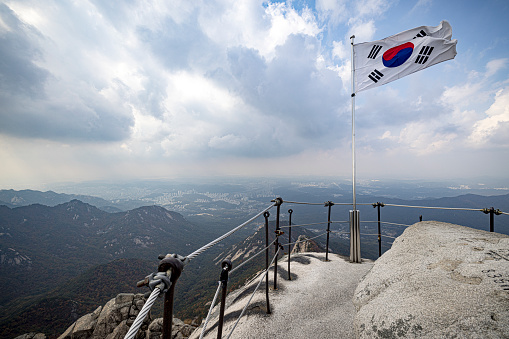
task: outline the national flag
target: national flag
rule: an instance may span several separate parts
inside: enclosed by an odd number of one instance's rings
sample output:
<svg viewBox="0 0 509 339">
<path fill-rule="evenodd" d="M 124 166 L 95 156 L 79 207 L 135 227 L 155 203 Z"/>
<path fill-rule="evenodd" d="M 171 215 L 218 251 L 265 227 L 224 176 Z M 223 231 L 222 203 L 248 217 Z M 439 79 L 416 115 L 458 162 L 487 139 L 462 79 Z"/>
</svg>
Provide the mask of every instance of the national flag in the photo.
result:
<svg viewBox="0 0 509 339">
<path fill-rule="evenodd" d="M 378 41 L 357 44 L 353 46 L 354 55 L 355 83 L 355 92 L 373 88 L 393 81 L 441 62 L 452 59 L 456 56 L 456 40 L 451 40 L 453 30 L 447 21 L 443 21 L 437 26 L 423 26 L 408 30 Z"/>
</svg>

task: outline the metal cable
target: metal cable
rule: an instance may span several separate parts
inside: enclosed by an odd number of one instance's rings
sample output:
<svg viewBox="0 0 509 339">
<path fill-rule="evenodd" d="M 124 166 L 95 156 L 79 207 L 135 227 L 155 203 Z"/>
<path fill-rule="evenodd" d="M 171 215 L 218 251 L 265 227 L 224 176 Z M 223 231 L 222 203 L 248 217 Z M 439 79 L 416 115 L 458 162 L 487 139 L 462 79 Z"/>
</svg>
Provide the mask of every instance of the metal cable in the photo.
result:
<svg viewBox="0 0 509 339">
<path fill-rule="evenodd" d="M 243 262 L 239 265 L 230 271 L 230 275 L 234 273 L 235 271 L 239 269 L 250 261 L 256 257 L 271 246 L 276 242 L 276 239 L 274 239 L 270 244 L 258 252 L 250 258 Z"/>
<path fill-rule="evenodd" d="M 241 318 L 244 314 L 251 301 L 254 296 L 254 295 L 260 286 L 264 279 L 266 279 L 270 268 L 279 254 L 280 249 L 279 247 L 269 266 L 265 271 L 257 286 L 253 292 L 250 298 L 245 306 L 242 311 L 232 329 L 228 335 L 227 338 L 228 339 L 230 338 L 237 325 Z"/>
<path fill-rule="evenodd" d="M 463 208 L 458 208 L 442 207 L 438 207 L 418 206 L 406 205 L 388 204 L 384 204 L 385 206 L 402 207 L 417 208 L 430 209 L 434 209 L 453 210 L 459 210 L 478 211 L 483 211 L 483 209 L 479 209 Z"/>
<path fill-rule="evenodd" d="M 271 208 L 277 204 L 274 203 L 260 212 L 250 219 L 242 224 L 233 229 L 221 236 L 188 255 L 186 258 L 189 260 L 191 260 L 208 249 L 212 247 L 216 244 L 223 240 L 238 230 L 244 227 L 253 221 Z"/>
<path fill-rule="evenodd" d="M 366 236 L 378 236 L 377 232 L 376 234 L 371 234 L 361 233 L 361 235 Z M 386 237 L 394 239 L 396 239 L 396 237 L 394 237 L 386 235 L 380 234 L 381 237 Z"/>
<path fill-rule="evenodd" d="M 317 236 L 310 238 L 308 238 L 304 240 L 298 241 L 291 243 L 282 244 L 282 246 L 285 246 L 299 243 L 314 239 L 324 235 L 328 233 L 329 232 L 325 232 Z"/>
<path fill-rule="evenodd" d="M 201 333 L 199 339 L 202 339 L 205 333 L 207 326 L 208 323 L 217 299 L 217 298 L 222 286 L 221 285 L 221 281 L 218 281 L 219 285 L 216 292 L 211 305 L 207 316 Z"/>
<path fill-rule="evenodd" d="M 133 339 L 137 333 L 144 320 L 154 303 L 156 299 L 159 295 L 161 291 L 158 287 L 155 287 L 151 294 L 143 306 L 142 309 L 131 326 L 129 330 L 123 339 Z"/>
<path fill-rule="evenodd" d="M 500 213 L 505 215 L 509 215 L 509 213 L 500 211 Z"/>
<path fill-rule="evenodd" d="M 296 204 L 309 205 L 324 205 L 324 203 L 316 203 L 302 202 L 286 201 L 283 202 L 286 203 Z"/>
<path fill-rule="evenodd" d="M 330 231 L 331 233 L 342 234 L 350 234 L 350 232 L 348 231 Z"/>
<path fill-rule="evenodd" d="M 386 222 L 380 221 L 381 224 L 389 225 L 393 225 L 400 226 L 410 227 L 411 225 L 402 224 L 396 223 Z M 378 223 L 378 221 L 363 221 L 360 223 Z"/>
<path fill-rule="evenodd" d="M 308 226 L 317 225 L 327 224 L 329 222 L 321 222 L 317 223 L 303 224 L 294 224 L 296 225 L 292 224 L 290 227 L 290 225 L 280 226 L 280 228 L 298 227 Z"/>
</svg>

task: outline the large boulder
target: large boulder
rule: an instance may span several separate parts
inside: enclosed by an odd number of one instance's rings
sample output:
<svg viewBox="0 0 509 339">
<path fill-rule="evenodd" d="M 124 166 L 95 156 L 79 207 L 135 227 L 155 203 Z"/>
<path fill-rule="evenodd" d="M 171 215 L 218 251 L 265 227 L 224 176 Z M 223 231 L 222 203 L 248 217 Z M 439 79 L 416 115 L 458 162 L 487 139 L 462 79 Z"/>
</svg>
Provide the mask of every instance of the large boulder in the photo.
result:
<svg viewBox="0 0 509 339">
<path fill-rule="evenodd" d="M 394 241 L 391 249 L 378 259 L 372 269 L 359 284 L 355 292 L 353 300 L 357 310 L 354 324 L 359 338 L 509 338 L 509 236 L 487 232 L 450 224 L 430 221 L 418 223 L 406 229 L 404 233 Z"/>
</svg>

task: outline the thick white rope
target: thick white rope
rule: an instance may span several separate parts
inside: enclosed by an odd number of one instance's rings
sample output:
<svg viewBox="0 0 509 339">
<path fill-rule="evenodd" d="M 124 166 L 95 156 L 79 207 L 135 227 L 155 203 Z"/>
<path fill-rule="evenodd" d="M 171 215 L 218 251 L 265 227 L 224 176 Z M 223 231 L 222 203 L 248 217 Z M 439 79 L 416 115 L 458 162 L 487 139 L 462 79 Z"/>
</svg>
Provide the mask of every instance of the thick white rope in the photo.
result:
<svg viewBox="0 0 509 339">
<path fill-rule="evenodd" d="M 483 209 L 462 208 L 457 208 L 443 207 L 439 207 L 419 206 L 405 205 L 389 204 L 384 204 L 385 206 L 402 207 L 416 208 L 431 209 L 453 210 L 458 210 L 477 211 L 483 211 Z"/>
<path fill-rule="evenodd" d="M 253 221 L 261 215 L 276 205 L 274 204 L 273 204 L 268 207 L 247 221 L 228 232 L 209 243 L 205 245 L 197 250 L 193 252 L 186 257 L 189 260 L 191 260 L 208 249 L 212 247 L 232 234 L 240 229 L 244 227 Z"/>
<path fill-rule="evenodd" d="M 381 224 L 388 225 L 402 226 L 406 227 L 410 227 L 411 225 L 395 223 L 387 222 L 380 221 Z M 378 221 L 361 221 L 361 223 L 378 223 Z"/>
<path fill-rule="evenodd" d="M 133 339 L 138 331 L 148 313 L 159 295 L 161 291 L 158 287 L 155 287 L 151 294 L 143 306 L 142 309 L 131 326 L 129 330 L 123 339 Z"/>
<path fill-rule="evenodd" d="M 307 238 L 303 240 L 299 241 L 298 241 L 291 243 L 282 244 L 282 246 L 284 246 L 300 243 L 305 242 L 309 240 L 313 240 L 314 239 L 322 236 L 328 233 L 329 232 L 325 232 L 321 234 L 311 238 Z M 332 232 L 331 230 L 330 232 Z"/>
<path fill-rule="evenodd" d="M 243 266 L 262 253 L 276 242 L 276 239 L 274 239 L 269 245 L 262 249 L 250 258 L 243 262 L 239 265 L 230 271 L 230 275 L 234 273 L 235 271 L 239 269 Z"/>
<path fill-rule="evenodd" d="M 319 225 L 328 224 L 328 222 L 318 222 L 318 223 L 300 224 L 296 224 L 280 226 L 280 228 L 298 227 L 311 226 L 315 225 Z M 332 221 L 331 222 L 332 224 Z"/>
<path fill-rule="evenodd" d="M 262 278 L 253 292 L 250 298 L 245 306 L 242 311 L 232 329 L 228 335 L 227 338 L 228 339 L 230 338 L 232 334 L 245 312 L 256 292 L 260 286 L 264 279 L 266 279 L 270 268 L 274 262 L 279 253 L 280 249 L 278 249 L 269 266 L 265 271 Z"/>
<path fill-rule="evenodd" d="M 211 305 L 210 307 L 201 333 L 199 339 L 202 339 L 205 333 L 207 326 L 208 323 L 217 299 L 219 293 L 221 289 L 222 285 L 221 281 L 218 281 L 219 285 L 216 292 Z"/>
</svg>

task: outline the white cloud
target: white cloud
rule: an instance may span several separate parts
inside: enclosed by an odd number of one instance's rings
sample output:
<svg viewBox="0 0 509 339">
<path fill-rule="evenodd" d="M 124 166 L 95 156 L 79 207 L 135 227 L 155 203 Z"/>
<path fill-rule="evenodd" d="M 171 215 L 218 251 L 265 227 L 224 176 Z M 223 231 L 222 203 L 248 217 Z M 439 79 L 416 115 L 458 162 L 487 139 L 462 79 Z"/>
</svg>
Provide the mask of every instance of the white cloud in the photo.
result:
<svg viewBox="0 0 509 339">
<path fill-rule="evenodd" d="M 349 12 L 347 8 L 347 1 L 339 0 L 316 0 L 316 8 L 319 13 L 322 20 L 330 20 L 333 25 L 336 25 L 344 21 L 348 18 Z"/>
<path fill-rule="evenodd" d="M 366 16 L 375 17 L 381 15 L 390 7 L 390 1 L 384 0 L 361 0 L 355 1 L 356 11 L 358 16 L 363 17 L 368 17 Z"/>
<path fill-rule="evenodd" d="M 487 70 L 485 75 L 486 77 L 490 77 L 497 74 L 500 71 L 505 68 L 509 60 L 508 58 L 504 58 L 500 59 L 496 59 L 491 61 L 487 63 L 486 68 Z"/>
<path fill-rule="evenodd" d="M 332 54 L 333 58 L 337 58 L 341 60 L 349 58 L 350 56 L 349 50 L 342 41 L 336 42 L 335 40 L 333 43 L 333 47 Z"/>
<path fill-rule="evenodd" d="M 355 43 L 357 43 L 374 40 L 372 39 L 376 31 L 376 26 L 375 28 L 374 20 L 370 20 L 366 21 L 353 21 L 348 35 L 355 35 Z"/>
<path fill-rule="evenodd" d="M 501 146 L 509 145 L 509 88 L 500 89 L 496 94 L 494 102 L 486 112 L 487 117 L 475 123 L 473 127 L 473 132 L 470 134 L 469 139 L 474 145 L 478 146 L 486 144 L 486 143 L 496 141 L 495 145 Z"/>
</svg>

